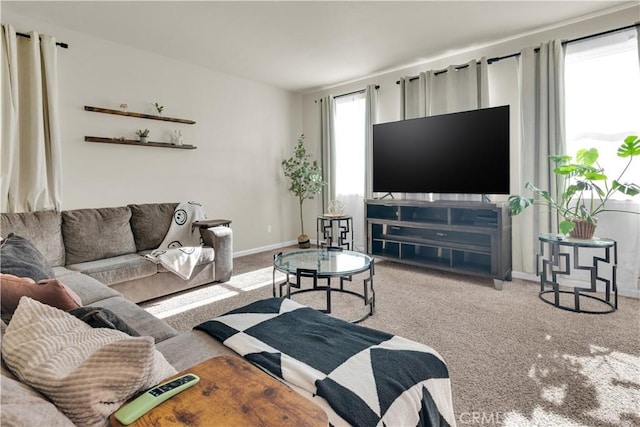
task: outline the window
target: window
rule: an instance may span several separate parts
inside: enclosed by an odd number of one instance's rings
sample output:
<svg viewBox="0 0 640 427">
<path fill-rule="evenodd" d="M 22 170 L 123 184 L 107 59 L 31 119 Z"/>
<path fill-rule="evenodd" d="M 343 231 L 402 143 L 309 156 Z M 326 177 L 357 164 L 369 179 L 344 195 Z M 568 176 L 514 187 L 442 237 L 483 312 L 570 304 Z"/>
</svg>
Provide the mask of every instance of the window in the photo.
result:
<svg viewBox="0 0 640 427">
<path fill-rule="evenodd" d="M 334 98 L 335 99 L 335 181 L 336 199 L 344 204 L 344 212 L 353 218 L 354 245 L 361 251 L 364 247 L 364 208 L 365 180 L 365 96 L 364 92 Z"/>
<path fill-rule="evenodd" d="M 629 160 L 617 157 L 616 150 L 627 135 L 638 135 L 639 130 L 640 104 L 637 96 L 640 92 L 640 71 L 637 32 L 634 28 L 628 30 L 569 44 L 566 51 L 565 86 L 566 94 L 566 130 L 567 152 L 573 156 L 579 148 L 597 148 L 599 152 L 599 164 L 604 167 L 610 181 L 617 178 Z M 640 182 L 640 168 L 635 164 L 624 175 L 622 182 Z M 614 197 L 622 199 L 627 197 L 617 192 Z"/>
</svg>

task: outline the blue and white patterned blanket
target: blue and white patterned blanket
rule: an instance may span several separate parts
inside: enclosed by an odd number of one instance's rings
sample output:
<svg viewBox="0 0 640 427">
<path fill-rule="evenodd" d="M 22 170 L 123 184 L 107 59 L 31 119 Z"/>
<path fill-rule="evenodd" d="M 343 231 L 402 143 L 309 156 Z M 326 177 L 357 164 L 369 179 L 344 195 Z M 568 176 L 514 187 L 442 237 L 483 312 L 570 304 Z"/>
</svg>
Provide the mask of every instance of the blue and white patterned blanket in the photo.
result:
<svg viewBox="0 0 640 427">
<path fill-rule="evenodd" d="M 335 425 L 345 422 L 355 426 L 455 426 L 450 383 L 447 367 L 441 356 L 428 346 L 400 337 L 340 320 L 285 298 L 270 298 L 253 303 L 201 324 L 195 328 L 205 331 L 250 361 L 283 380 L 295 389 L 303 389 L 315 398 L 323 398 L 343 422 L 335 422 L 329 413 L 330 422 Z"/>
</svg>

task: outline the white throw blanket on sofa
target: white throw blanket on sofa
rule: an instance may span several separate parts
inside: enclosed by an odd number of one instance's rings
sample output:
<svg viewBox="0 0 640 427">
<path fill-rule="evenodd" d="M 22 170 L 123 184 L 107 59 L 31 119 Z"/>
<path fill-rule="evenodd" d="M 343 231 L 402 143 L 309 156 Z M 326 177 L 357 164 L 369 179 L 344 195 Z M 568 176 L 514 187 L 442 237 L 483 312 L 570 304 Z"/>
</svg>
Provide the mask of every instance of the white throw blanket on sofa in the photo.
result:
<svg viewBox="0 0 640 427">
<path fill-rule="evenodd" d="M 161 264 L 168 270 L 188 281 L 198 263 L 204 261 L 213 261 L 213 251 L 207 260 L 201 260 L 203 253 L 202 249 L 203 241 L 198 227 L 192 227 L 192 222 L 206 219 L 204 208 L 197 202 L 182 202 L 176 207 L 170 227 L 162 243 L 157 249 L 146 255 L 146 258 L 157 264 Z"/>
</svg>

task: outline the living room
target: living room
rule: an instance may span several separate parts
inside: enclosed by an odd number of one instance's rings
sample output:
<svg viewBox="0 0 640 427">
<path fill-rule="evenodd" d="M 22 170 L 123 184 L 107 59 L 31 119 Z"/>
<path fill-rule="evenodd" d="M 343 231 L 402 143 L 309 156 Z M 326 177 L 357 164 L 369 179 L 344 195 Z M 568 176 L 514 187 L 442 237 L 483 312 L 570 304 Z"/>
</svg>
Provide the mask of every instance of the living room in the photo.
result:
<svg viewBox="0 0 640 427">
<path fill-rule="evenodd" d="M 186 54 L 170 57 L 132 41 L 136 33 L 142 39 L 163 45 L 172 43 L 171 32 L 188 32 L 177 17 L 170 30 L 154 21 L 154 8 L 163 9 L 163 14 L 179 16 L 180 4 L 129 4 L 110 5 L 106 2 L 40 6 L 36 3 L 2 2 L 2 24 L 11 24 L 20 32 L 36 31 L 68 44 L 68 49 L 58 48 L 59 115 L 62 146 L 62 209 L 96 208 L 141 203 L 196 201 L 203 205 L 209 218 L 232 219 L 234 257 L 239 258 L 267 252 L 272 254 L 293 243 L 300 232 L 297 203 L 282 172 L 281 161 L 290 156 L 298 136 L 305 134 L 309 152 L 321 159 L 320 98 L 363 90 L 368 85 L 378 85 L 378 123 L 401 120 L 399 79 L 477 59 L 507 55 L 552 39 L 569 40 L 635 24 L 639 15 L 638 3 L 601 4 L 598 11 L 551 22 L 545 26 L 520 30 L 496 40 L 469 42 L 451 49 L 429 52 L 423 59 L 409 58 L 386 69 L 329 82 L 300 84 L 297 89 L 285 88 L 241 76 L 240 72 L 256 66 L 250 61 L 233 64 L 240 74 L 236 74 L 224 64 L 213 70 L 208 62 L 194 63 L 184 59 L 197 44 L 177 47 Z M 491 105 L 512 105 L 511 138 L 519 140 L 518 94 L 504 87 L 517 87 L 517 60 L 511 59 L 490 64 Z M 175 129 L 182 132 L 184 143 L 198 147 L 194 150 L 179 150 L 87 142 L 85 136 L 135 139 L 135 130 L 149 128 L 151 141 L 169 141 Z M 125 103 L 129 111 L 153 114 L 153 103 L 164 105 L 163 115 L 194 120 L 194 126 L 93 113 L 82 108 L 88 106 L 117 109 Z M 514 234 L 514 272 L 514 277 L 535 281 L 535 246 L 524 254 Z M 324 212 L 321 196 L 304 204 L 306 231 L 315 240 L 314 224 L 318 214 Z M 620 295 L 640 297 L 638 281 L 619 280 Z M 464 406 L 469 421 L 481 411 L 504 422 L 503 415 L 479 405 Z M 119 29 L 117 14 L 138 16 L 138 28 Z M 637 220 L 635 231 L 617 230 L 615 237 L 620 247 L 637 232 Z M 522 192 L 524 183 L 517 180 L 517 167 L 512 166 L 512 192 Z M 246 25 L 231 20 L 228 39 L 235 37 L 234 31 L 247 31 Z M 538 304 L 535 285 L 531 287 L 531 305 Z M 620 250 L 627 254 L 637 250 L 637 242 Z M 521 159 L 517 148 L 510 153 L 516 165 Z M 616 424 L 608 418 L 595 418 L 604 425 Z M 588 424 L 588 418 L 576 417 L 575 424 Z M 211 46 L 224 44 L 226 40 L 211 40 Z M 610 327 L 631 327 L 611 322 Z M 622 418 L 632 424 L 638 418 Z M 458 424 L 467 424 L 465 418 L 458 418 Z M 435 299 L 440 304 L 448 304 L 446 299 Z M 400 275 L 403 270 L 396 266 L 394 272 Z M 200 6 L 190 4 L 196 14 Z M 216 56 L 205 51 L 201 56 Z M 632 256 L 630 264 L 639 264 Z M 425 342 L 440 351 L 436 344 Z"/>
</svg>

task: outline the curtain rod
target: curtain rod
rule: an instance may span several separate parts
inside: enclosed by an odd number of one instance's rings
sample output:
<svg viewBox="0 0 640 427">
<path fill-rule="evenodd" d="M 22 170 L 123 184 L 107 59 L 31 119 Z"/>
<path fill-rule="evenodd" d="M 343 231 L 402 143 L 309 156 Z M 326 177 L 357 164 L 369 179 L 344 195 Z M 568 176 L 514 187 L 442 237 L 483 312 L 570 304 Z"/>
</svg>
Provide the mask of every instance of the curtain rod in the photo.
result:
<svg viewBox="0 0 640 427">
<path fill-rule="evenodd" d="M 364 93 L 366 89 L 363 89 L 359 90 L 347 93 L 334 96 L 333 97 L 334 99 L 337 98 L 360 93 Z M 375 85 L 375 89 L 377 90 L 381 87 L 379 85 Z M 317 100 L 313 101 L 316 103 L 319 101 Z M 322 99 L 319 100 L 322 101 Z"/>
<path fill-rule="evenodd" d="M 56 45 L 62 48 L 68 49 L 67 48 L 70 46 L 66 43 L 62 42 L 56 42 Z M 32 37 L 28 34 L 17 32 L 16 31 L 16 35 L 21 37 L 30 38 Z"/>
<path fill-rule="evenodd" d="M 352 95 L 360 93 L 364 93 L 366 89 L 362 89 L 360 90 L 351 92 L 339 95 L 337 95 L 333 97 L 334 99 L 337 98 Z M 377 84 L 375 87 L 376 90 L 380 88 L 379 84 L 378 86 Z"/>
<path fill-rule="evenodd" d="M 562 41 L 562 45 L 564 45 L 589 39 L 621 31 L 640 26 L 640 22 L 633 24 L 585 36 L 574 39 Z M 490 64 L 497 62 L 501 60 L 519 56 L 521 55 L 520 52 L 504 55 L 506 56 L 495 57 L 487 59 L 487 63 Z M 437 75 L 446 73 L 447 69 L 442 70 L 434 72 L 434 75 Z M 469 64 L 465 64 L 460 66 L 455 67 L 456 70 L 467 68 Z M 418 76 L 409 77 L 409 81 L 413 81 L 419 78 Z M 535 48 L 533 52 L 539 52 L 539 48 Z M 399 79 L 395 84 L 400 84 Z M 481 64 L 478 61 L 477 64 Z"/>
</svg>

